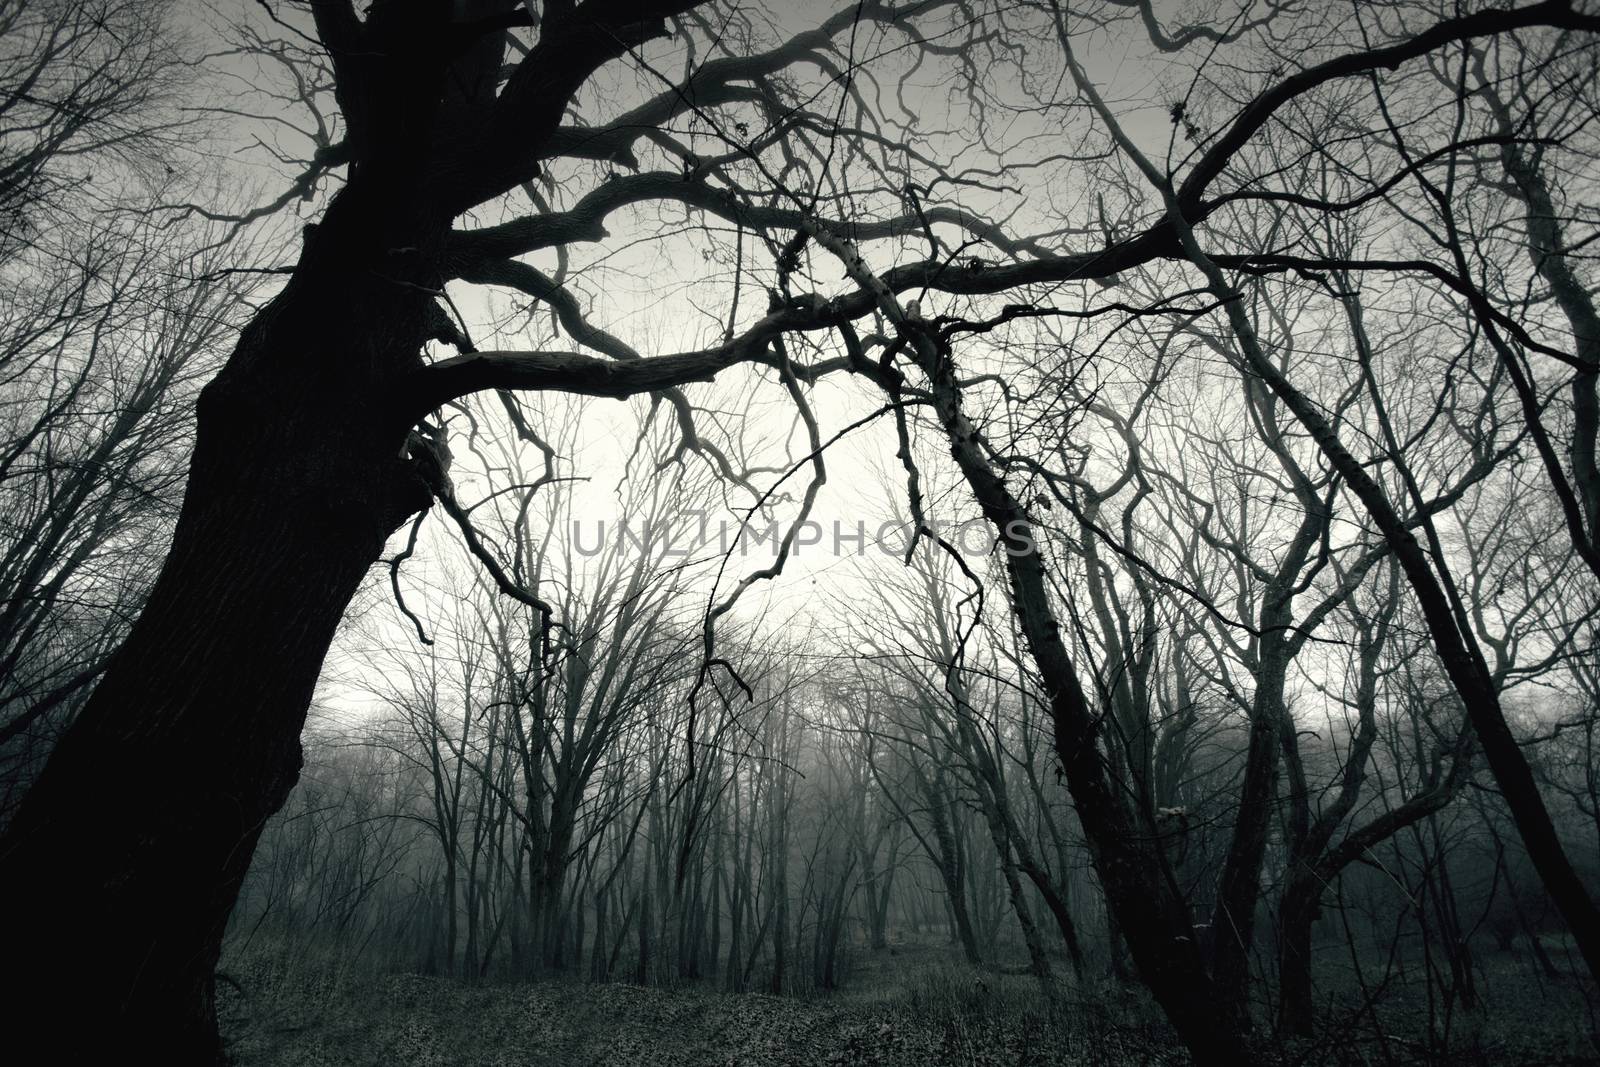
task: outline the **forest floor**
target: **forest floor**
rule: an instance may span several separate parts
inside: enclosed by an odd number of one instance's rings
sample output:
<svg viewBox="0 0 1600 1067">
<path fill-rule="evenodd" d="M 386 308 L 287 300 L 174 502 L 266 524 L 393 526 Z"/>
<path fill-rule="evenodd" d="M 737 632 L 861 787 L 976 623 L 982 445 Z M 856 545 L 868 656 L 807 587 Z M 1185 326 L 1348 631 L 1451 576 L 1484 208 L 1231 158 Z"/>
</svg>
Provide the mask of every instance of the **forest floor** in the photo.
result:
<svg viewBox="0 0 1600 1067">
<path fill-rule="evenodd" d="M 548 980 L 518 983 L 468 983 L 454 979 L 405 974 L 374 978 L 262 959 L 224 966 L 232 982 L 218 983 L 225 1039 L 238 1067 L 380 1064 L 389 1067 L 440 1065 L 735 1067 L 945 1065 L 1028 1067 L 1186 1063 L 1163 1023 L 1142 999 L 1107 986 L 1090 999 L 1048 998 L 1032 976 L 968 968 L 941 946 L 865 957 L 853 968 L 845 988 L 827 995 L 795 996 L 720 992 L 707 983 L 670 988 Z"/>
<path fill-rule="evenodd" d="M 531 1067 L 789 1067 L 944 1065 L 968 1067 L 1117 1067 L 1127 1064 L 1180 1064 L 1190 1062 L 1146 998 L 1111 983 L 1064 985 L 1050 997 L 1031 976 L 969 968 L 941 947 L 914 948 L 862 958 L 842 991 L 802 997 L 725 993 L 704 984 L 667 988 L 552 980 L 517 983 L 477 983 L 415 975 L 374 976 L 333 967 L 286 966 L 280 957 L 235 961 L 218 991 L 225 1038 L 238 1067 L 345 1065 L 527 1065 Z M 1503 987 L 1492 1007 L 1458 1016 L 1448 1045 L 1427 1041 L 1423 1005 L 1402 1003 L 1376 1027 L 1348 1016 L 1313 1043 L 1264 1049 L 1269 1058 L 1300 1067 L 1316 1064 L 1567 1065 L 1599 1062 L 1584 1019 L 1591 1009 L 1579 990 L 1538 990 L 1525 982 Z"/>
</svg>

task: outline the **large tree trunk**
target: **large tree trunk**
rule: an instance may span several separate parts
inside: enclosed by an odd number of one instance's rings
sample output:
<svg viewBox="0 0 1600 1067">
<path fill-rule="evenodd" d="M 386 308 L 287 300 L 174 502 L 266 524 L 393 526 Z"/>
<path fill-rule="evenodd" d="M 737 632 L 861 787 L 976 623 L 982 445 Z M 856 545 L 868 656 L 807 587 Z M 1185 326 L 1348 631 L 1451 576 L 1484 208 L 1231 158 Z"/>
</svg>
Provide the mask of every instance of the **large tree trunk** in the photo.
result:
<svg viewBox="0 0 1600 1067">
<path fill-rule="evenodd" d="M 1252 702 L 1244 778 L 1237 807 L 1236 823 L 1219 882 L 1217 902 L 1212 922 L 1214 943 L 1212 971 L 1221 1007 L 1244 1029 L 1252 1028 L 1249 1006 L 1250 958 L 1261 886 L 1261 873 L 1271 832 L 1278 781 L 1280 736 L 1284 718 L 1283 691 L 1289 656 L 1279 633 L 1268 630 L 1263 638 L 1257 673 L 1257 689 Z M 1279 603 L 1265 609 L 1263 626 L 1287 623 L 1289 614 Z"/>
<path fill-rule="evenodd" d="M 1277 1025 L 1281 1033 L 1308 1036 L 1315 1031 L 1311 946 L 1313 925 L 1319 913 L 1321 886 L 1312 875 L 1292 877 L 1283 894 L 1278 925 L 1279 999 Z"/>
<path fill-rule="evenodd" d="M 296 783 L 301 759 L 299 736 L 326 651 L 348 602 L 393 528 L 430 501 L 425 484 L 401 454 L 408 428 L 394 417 L 384 385 L 419 361 L 427 298 L 413 279 L 444 226 L 425 231 L 392 193 L 350 185 L 311 235 L 295 278 L 246 330 L 222 374 L 202 391 L 190 478 L 173 545 L 144 612 L 0 841 L 0 889 L 10 961 L 29 976 L 8 1002 L 14 1018 L 45 1017 L 69 1003 L 87 1022 L 57 1033 L 75 1051 L 113 1041 L 120 1056 L 159 1050 L 166 1062 L 197 1062 L 219 1053 L 211 982 L 223 931 L 263 825 Z M 420 250 L 402 257 L 363 252 L 408 246 Z"/>
<path fill-rule="evenodd" d="M 1081 686 L 1049 598 L 1050 584 L 1030 517 L 982 450 L 980 433 L 965 415 L 951 366 L 926 335 L 916 337 L 918 362 L 931 381 L 936 411 L 954 459 L 1002 547 L 1013 608 L 1031 656 L 1041 673 L 1053 721 L 1054 744 L 1110 910 L 1124 935 L 1141 977 L 1198 1063 L 1256 1063 L 1254 1054 L 1205 970 L 1196 944 L 1188 905 L 1166 866 L 1160 834 L 1146 813 L 1127 805 L 1120 785 L 1112 779 L 1099 740 L 1100 723 Z"/>
</svg>

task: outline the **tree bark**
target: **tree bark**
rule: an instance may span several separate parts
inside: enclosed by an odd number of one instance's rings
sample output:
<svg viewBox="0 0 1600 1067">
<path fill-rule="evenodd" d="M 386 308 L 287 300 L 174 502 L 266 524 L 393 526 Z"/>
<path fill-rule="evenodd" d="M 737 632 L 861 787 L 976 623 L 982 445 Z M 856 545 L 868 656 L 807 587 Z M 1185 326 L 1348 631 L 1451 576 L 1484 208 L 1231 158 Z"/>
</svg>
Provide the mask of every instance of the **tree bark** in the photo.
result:
<svg viewBox="0 0 1600 1067">
<path fill-rule="evenodd" d="M 1282 895 L 1279 912 L 1279 983 L 1278 1028 L 1284 1033 L 1308 1036 L 1314 1032 L 1314 1008 L 1311 946 L 1313 926 L 1319 914 L 1322 885 L 1311 877 L 1292 875 Z"/>
<path fill-rule="evenodd" d="M 926 334 L 916 338 L 918 360 L 931 382 L 935 409 L 956 463 L 1001 544 L 1014 609 L 1030 653 L 1041 674 L 1053 720 L 1054 742 L 1106 897 L 1142 977 L 1198 1063 L 1255 1063 L 1254 1053 L 1227 1012 L 1220 1009 L 1217 991 L 1201 962 L 1187 903 L 1166 870 L 1159 831 L 1140 812 L 1130 809 L 1108 772 L 1098 741 L 1099 722 L 1082 688 L 1049 599 L 1049 583 L 1030 517 L 985 456 L 979 432 L 964 414 L 950 362 Z"/>
<path fill-rule="evenodd" d="M 349 600 L 393 529 L 431 501 L 425 482 L 401 454 L 409 427 L 394 416 L 384 383 L 420 362 L 428 294 L 401 283 L 426 271 L 426 250 L 402 258 L 371 249 L 438 247 L 446 225 L 423 221 L 400 187 L 348 186 L 309 236 L 295 277 L 246 329 L 223 372 L 202 391 L 189 483 L 169 556 L 130 636 L 0 840 L 0 906 L 10 922 L 9 948 L 32 976 L 10 1003 L 16 1017 L 48 1013 L 66 996 L 97 1021 L 61 1035 L 73 1047 L 114 1040 L 119 1054 L 158 1049 L 167 1060 L 198 1061 L 220 1054 L 211 983 L 221 936 L 261 830 L 296 782 L 301 761 L 299 736 L 325 654 Z"/>
</svg>

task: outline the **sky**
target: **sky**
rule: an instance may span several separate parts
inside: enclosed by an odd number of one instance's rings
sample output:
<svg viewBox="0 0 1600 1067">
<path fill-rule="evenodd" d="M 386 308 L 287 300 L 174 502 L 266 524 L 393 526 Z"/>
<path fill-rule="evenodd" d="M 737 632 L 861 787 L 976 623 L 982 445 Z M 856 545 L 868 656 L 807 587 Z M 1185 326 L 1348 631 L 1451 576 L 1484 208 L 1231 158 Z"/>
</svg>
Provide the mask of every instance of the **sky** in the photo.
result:
<svg viewBox="0 0 1600 1067">
<path fill-rule="evenodd" d="M 1093 217 L 1099 207 L 1115 221 L 1122 193 L 1082 183 L 1083 168 L 1055 157 L 1084 149 L 1082 111 L 1040 108 L 1022 90 L 1064 99 L 1068 92 L 1048 41 L 974 71 L 989 106 L 974 119 L 968 95 L 932 62 L 910 73 L 907 53 L 885 48 L 881 34 L 864 31 L 855 38 L 852 55 L 872 58 L 855 84 L 887 115 L 905 115 L 893 95 L 896 78 L 905 74 L 905 100 L 915 115 L 902 135 L 930 157 L 990 167 L 996 145 L 1010 164 L 1031 158 L 1042 163 L 993 181 L 943 187 L 938 200 L 990 217 L 1005 217 L 1014 233 L 1038 233 Z M 621 337 L 647 356 L 700 347 L 720 336 L 731 293 L 728 227 L 718 221 L 670 211 L 620 213 L 608 221 L 611 239 L 571 249 L 572 284 L 593 323 Z M 740 616 L 790 619 L 796 632 L 817 628 L 894 577 L 899 560 L 872 545 L 834 544 L 833 530 L 874 532 L 904 509 L 904 475 L 897 465 L 892 420 L 881 419 L 853 431 L 827 450 L 828 481 L 812 515 L 822 543 L 800 547 L 778 579 L 757 585 L 740 604 Z M 603 527 L 613 536 L 628 512 L 616 493 L 649 402 L 545 397 L 538 403 L 542 427 L 569 426 L 559 474 L 583 480 L 565 485 L 583 539 L 591 543 Z M 1090 35 L 1079 56 L 1128 135 L 1153 159 L 1190 148 L 1171 110 L 1191 89 L 1181 62 L 1167 54 L 1152 62 L 1149 41 L 1127 32 Z M 740 372 L 712 386 L 691 386 L 690 398 L 739 427 L 755 463 L 785 467 L 807 453 L 803 429 L 774 377 Z M 388 602 L 386 568 L 379 567 L 361 601 L 365 607 L 331 655 L 321 702 L 335 718 L 367 714 L 372 702 L 349 679 L 360 676 L 372 640 L 405 645 L 412 627 Z M 237 109 L 261 116 L 229 122 L 239 149 L 224 162 L 263 198 L 282 188 L 292 170 L 259 147 L 268 144 L 292 159 L 307 155 L 305 139 L 283 126 L 285 116 L 306 128 L 293 107 L 247 92 Z M 452 282 L 450 297 L 480 348 L 570 348 L 571 340 L 551 330 L 544 310 L 526 315 L 526 300 L 505 292 Z M 409 604 L 424 621 L 440 613 L 462 549 L 438 516 L 428 520 L 418 555 L 405 568 Z M 607 69 L 579 95 L 585 121 L 600 123 L 662 88 L 652 72 L 626 60 Z M 882 398 L 845 380 L 825 380 L 810 394 L 825 438 L 872 411 Z M 938 441 L 921 449 L 931 514 L 957 524 L 974 513 L 942 466 Z M 745 5 L 772 18 L 779 37 L 807 28 L 845 6 L 807 2 Z M 739 324 L 746 327 L 762 313 L 771 257 L 749 242 Z M 282 67 L 230 55 L 217 59 L 223 83 L 241 91 L 281 83 Z M 238 0 L 215 8 L 202 30 L 236 34 L 240 24 L 275 33 L 255 5 Z M 863 250 L 877 271 L 927 254 L 921 243 L 873 242 Z M 481 498 L 490 484 L 459 447 L 453 477 L 464 503 Z M 802 67 L 816 113 L 832 113 L 845 99 L 841 87 Z M 569 204 L 602 178 L 594 169 L 576 168 L 546 194 Z M 812 253 L 814 283 L 828 297 L 854 288 L 837 265 Z M 681 39 L 647 44 L 643 55 L 659 72 L 682 69 Z M 765 543 L 735 556 L 720 589 L 772 559 Z M 1220 4 L 1157 3 L 1162 24 L 1175 28 Z M 674 132 L 701 153 L 725 150 L 726 144 L 686 120 Z M 1228 116 L 1202 94 L 1190 101 L 1187 120 L 1209 129 Z M 507 202 L 478 210 L 463 225 L 491 224 L 527 207 L 515 194 Z M 902 210 L 894 197 L 851 188 L 867 216 Z M 734 492 L 731 507 L 709 517 L 713 532 L 737 524 L 749 497 Z M 1097 247 L 1106 237 L 1089 231 L 1050 239 L 1062 249 Z M 737 446 L 705 416 L 701 432 L 724 447 Z M 527 260 L 551 274 L 560 266 L 554 253 L 538 253 Z M 982 346 L 967 344 L 962 365 L 983 366 Z M 955 308 L 934 298 L 922 310 L 926 316 Z M 809 472 L 804 470 L 785 485 L 798 496 Z M 1082 291 L 1062 290 L 1062 303 L 1086 299 Z M 682 529 L 695 529 L 699 516 L 685 515 Z M 1099 369 L 1109 382 L 1118 376 L 1115 365 Z M 1116 451 L 1115 441 L 1087 442 Z"/>
</svg>

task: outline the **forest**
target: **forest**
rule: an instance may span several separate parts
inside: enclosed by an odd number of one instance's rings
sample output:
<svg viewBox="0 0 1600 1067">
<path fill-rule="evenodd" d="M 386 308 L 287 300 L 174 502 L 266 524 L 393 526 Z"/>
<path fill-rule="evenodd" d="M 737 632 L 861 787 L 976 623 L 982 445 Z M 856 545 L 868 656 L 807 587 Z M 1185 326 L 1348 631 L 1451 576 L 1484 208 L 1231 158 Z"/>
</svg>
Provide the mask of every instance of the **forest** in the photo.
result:
<svg viewBox="0 0 1600 1067">
<path fill-rule="evenodd" d="M 337 1064 L 1563 1065 L 1600 1061 L 1600 6 L 1565 0 L 0 0 L 0 909 L 10 970 L 0 1051 L 10 1063 Z"/>
</svg>

